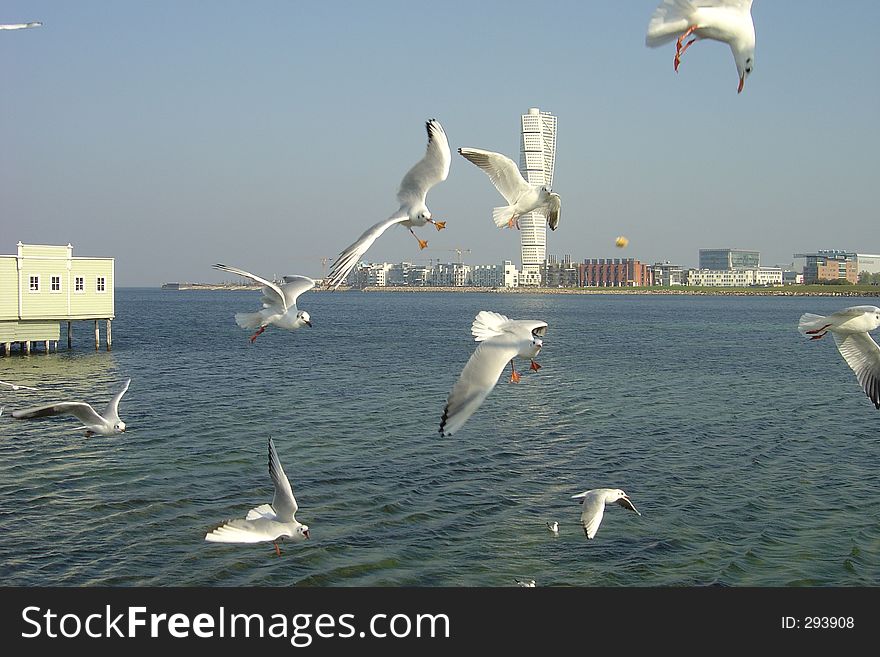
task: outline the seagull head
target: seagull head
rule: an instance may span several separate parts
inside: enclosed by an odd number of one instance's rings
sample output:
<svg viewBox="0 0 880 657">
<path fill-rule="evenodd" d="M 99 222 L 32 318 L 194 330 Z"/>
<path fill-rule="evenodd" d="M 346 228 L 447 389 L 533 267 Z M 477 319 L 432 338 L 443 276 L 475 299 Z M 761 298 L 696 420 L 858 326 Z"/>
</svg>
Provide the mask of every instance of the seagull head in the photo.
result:
<svg viewBox="0 0 880 657">
<path fill-rule="evenodd" d="M 113 428 L 115 433 L 124 433 L 126 429 L 126 423 L 121 420 L 120 420 L 115 423 Z"/>
<path fill-rule="evenodd" d="M 620 489 L 615 489 L 612 493 L 611 498 L 606 500 L 606 502 L 615 502 L 621 506 L 630 510 L 641 516 L 641 513 L 636 508 L 626 493 Z"/>
<path fill-rule="evenodd" d="M 750 44 L 742 47 L 736 47 L 732 46 L 736 65 L 739 76 L 738 94 L 742 92 L 746 78 L 750 75 L 754 67 L 754 41 Z"/>
<path fill-rule="evenodd" d="M 296 531 L 299 536 L 306 539 L 310 539 L 310 533 L 308 525 L 300 525 Z"/>
<path fill-rule="evenodd" d="M 299 311 L 297 314 L 299 319 L 300 319 L 307 325 L 312 329 L 313 326 L 310 320 L 310 316 L 308 312 L 304 311 Z"/>
</svg>

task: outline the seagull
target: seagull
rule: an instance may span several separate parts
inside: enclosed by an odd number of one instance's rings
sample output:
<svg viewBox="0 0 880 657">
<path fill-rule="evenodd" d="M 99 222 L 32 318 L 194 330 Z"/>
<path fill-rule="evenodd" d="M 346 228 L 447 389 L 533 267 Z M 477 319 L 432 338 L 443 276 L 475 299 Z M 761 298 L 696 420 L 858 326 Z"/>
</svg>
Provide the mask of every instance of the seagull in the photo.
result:
<svg viewBox="0 0 880 657">
<path fill-rule="evenodd" d="M 826 316 L 805 313 L 800 318 L 798 328 L 801 333 L 811 336 L 811 340 L 821 339 L 829 330 L 834 338 L 839 351 L 849 366 L 855 373 L 859 383 L 876 408 L 880 410 L 880 348 L 867 332 L 880 328 L 880 307 L 865 305 L 846 308 Z"/>
<path fill-rule="evenodd" d="M 557 535 L 558 535 L 558 523 L 559 522 L 555 521 L 551 523 L 547 522 L 546 525 L 548 529 L 552 534 Z"/>
<path fill-rule="evenodd" d="M 240 327 L 247 330 L 258 329 L 250 338 L 251 344 L 271 325 L 290 330 L 298 329 L 305 325 L 312 327 L 309 312 L 297 310 L 296 299 L 304 292 L 314 287 L 317 281 L 304 276 L 284 276 L 282 285 L 278 285 L 244 270 L 222 264 L 214 264 L 213 268 L 236 274 L 253 280 L 264 285 L 261 300 L 264 309 L 251 313 L 235 313 L 235 320 Z"/>
<path fill-rule="evenodd" d="M 534 211 L 539 211 L 547 217 L 549 226 L 553 231 L 558 227 L 561 211 L 561 200 L 558 194 L 550 191 L 546 186 L 527 182 L 521 174 L 515 162 L 502 154 L 490 151 L 472 148 L 459 148 L 457 152 L 484 171 L 509 205 L 493 208 L 493 220 L 498 228 L 518 226 L 518 216 Z"/>
<path fill-rule="evenodd" d="M 4 381 L 0 381 L 0 385 L 4 385 L 10 387 L 15 391 L 20 390 L 26 390 L 37 391 L 36 388 L 26 386 L 18 384 L 9 383 Z"/>
<path fill-rule="evenodd" d="M 426 195 L 433 186 L 447 178 L 451 161 L 451 157 L 447 137 L 440 123 L 435 118 L 426 122 L 428 137 L 427 151 L 424 157 L 409 170 L 402 180 L 397 196 L 401 207 L 387 219 L 379 222 L 369 228 L 352 244 L 342 251 L 332 265 L 326 288 L 338 288 L 376 239 L 387 229 L 396 224 L 406 226 L 419 243 L 420 250 L 427 247 L 427 242 L 418 238 L 412 230 L 412 226 L 423 226 L 427 223 L 432 223 L 438 231 L 445 228 L 445 222 L 435 220 L 426 205 Z"/>
<path fill-rule="evenodd" d="M 645 44 L 650 47 L 658 47 L 677 38 L 674 68 L 677 73 L 682 55 L 698 40 L 711 39 L 727 43 L 732 50 L 739 77 L 738 93 L 742 92 L 745 80 L 754 68 L 755 32 L 751 11 L 752 0 L 662 0 L 649 22 Z M 690 41 L 683 42 L 690 36 Z"/>
<path fill-rule="evenodd" d="M 542 337 L 546 334 L 547 323 L 539 320 L 511 320 L 506 316 L 488 311 L 480 311 L 472 324 L 472 334 L 475 340 L 480 343 L 468 361 L 448 397 L 441 421 L 439 431 L 441 435 L 447 436 L 458 430 L 479 407 L 494 387 L 508 362 L 511 366 L 510 383 L 518 383 L 521 375 L 515 371 L 514 357 L 527 358 L 531 360 L 530 370 L 538 371 L 541 366 L 534 360 L 542 346 Z"/>
<path fill-rule="evenodd" d="M 82 422 L 86 431 L 85 436 L 89 437 L 96 434 L 105 435 L 112 435 L 126 432 L 126 424 L 120 418 L 118 414 L 119 402 L 128 389 L 131 381 L 130 377 L 124 383 L 121 388 L 110 401 L 102 414 L 98 414 L 90 404 L 83 402 L 60 402 L 18 411 L 13 411 L 12 417 L 18 419 L 28 419 L 65 414 L 72 414 Z"/>
<path fill-rule="evenodd" d="M 27 22 L 29 23 L 7 24 L 0 24 L 0 30 L 13 30 L 33 28 L 42 26 L 42 22 Z"/>
<path fill-rule="evenodd" d="M 616 503 L 632 511 L 641 516 L 625 492 L 619 489 L 601 488 L 591 490 L 572 496 L 572 499 L 579 499 L 583 506 L 581 521 L 585 536 L 589 539 L 593 539 L 596 534 L 603 517 L 606 504 Z"/>
<path fill-rule="evenodd" d="M 536 581 L 533 579 L 528 580 L 524 580 L 514 579 L 515 582 L 521 587 L 536 587 Z"/>
<path fill-rule="evenodd" d="M 288 479 L 281 465 L 272 438 L 268 443 L 268 468 L 275 490 L 272 504 L 264 504 L 250 510 L 244 519 L 232 519 L 204 535 L 207 542 L 234 543 L 254 543 L 272 540 L 277 555 L 282 556 L 277 542 L 288 538 L 293 541 L 300 541 L 310 538 L 309 527 L 298 522 L 295 518 L 298 506 Z"/>
</svg>

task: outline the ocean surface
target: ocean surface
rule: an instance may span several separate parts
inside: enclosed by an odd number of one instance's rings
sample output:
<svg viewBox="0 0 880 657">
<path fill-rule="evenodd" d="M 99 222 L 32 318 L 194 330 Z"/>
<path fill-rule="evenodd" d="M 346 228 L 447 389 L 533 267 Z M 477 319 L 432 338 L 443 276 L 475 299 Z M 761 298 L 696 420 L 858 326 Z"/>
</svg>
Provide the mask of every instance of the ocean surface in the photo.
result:
<svg viewBox="0 0 880 657">
<path fill-rule="evenodd" d="M 880 584 L 880 418 L 830 339 L 808 342 L 795 329 L 802 312 L 827 313 L 846 306 L 878 303 L 876 298 L 396 293 L 305 293 L 298 304 L 310 313 L 315 328 L 291 332 L 270 328 L 252 345 L 233 321 L 233 312 L 257 309 L 259 292 L 118 290 L 113 352 L 95 351 L 91 324 L 76 323 L 74 350 L 0 358 L 0 379 L 41 388 L 39 392 L 0 390 L 0 582 L 5 585 L 510 586 L 515 578 L 534 578 L 540 586 L 875 586 Z M 538 374 L 524 370 L 520 385 L 508 384 L 506 375 L 460 432 L 444 439 L 437 431 L 446 396 L 474 348 L 469 325 L 480 309 L 549 322 Z M 311 541 L 283 544 L 279 559 L 271 544 L 229 545 L 205 543 L 205 531 L 272 499 L 266 452 L 271 435 L 300 506 L 297 518 L 311 527 Z M 125 377 L 133 379 L 119 410 L 130 431 L 120 436 L 86 438 L 72 416 L 14 421 L 9 411 L 56 400 L 88 400 L 100 410 Z M 643 515 L 611 505 L 594 540 L 587 541 L 579 525 L 580 506 L 569 496 L 595 487 L 621 487 Z M 556 538 L 544 526 L 554 519 L 561 525 Z"/>
</svg>

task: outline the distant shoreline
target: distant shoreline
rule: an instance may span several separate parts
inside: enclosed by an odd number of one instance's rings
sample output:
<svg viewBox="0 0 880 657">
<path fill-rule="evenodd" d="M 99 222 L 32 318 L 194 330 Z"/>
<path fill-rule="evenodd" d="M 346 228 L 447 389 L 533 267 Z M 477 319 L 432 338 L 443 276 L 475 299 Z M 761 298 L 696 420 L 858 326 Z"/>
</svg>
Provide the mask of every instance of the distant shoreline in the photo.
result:
<svg viewBox="0 0 880 657">
<path fill-rule="evenodd" d="M 605 287 L 573 288 L 548 288 L 526 287 L 509 288 L 501 287 L 448 287 L 368 286 L 362 289 L 340 287 L 336 292 L 360 292 L 447 293 L 518 294 L 610 295 L 677 295 L 700 296 L 817 296 L 840 297 L 880 297 L 880 288 L 868 290 L 863 288 L 851 289 L 834 286 L 803 286 L 793 285 L 782 288 L 696 288 L 684 286 L 678 287 L 649 288 Z M 161 286 L 163 290 L 174 291 L 203 290 L 237 291 L 262 289 L 260 285 L 234 285 L 195 283 L 183 283 L 176 287 Z M 330 291 L 317 286 L 312 292 L 326 292 Z M 815 289 L 818 287 L 826 287 L 830 289 Z"/>
</svg>

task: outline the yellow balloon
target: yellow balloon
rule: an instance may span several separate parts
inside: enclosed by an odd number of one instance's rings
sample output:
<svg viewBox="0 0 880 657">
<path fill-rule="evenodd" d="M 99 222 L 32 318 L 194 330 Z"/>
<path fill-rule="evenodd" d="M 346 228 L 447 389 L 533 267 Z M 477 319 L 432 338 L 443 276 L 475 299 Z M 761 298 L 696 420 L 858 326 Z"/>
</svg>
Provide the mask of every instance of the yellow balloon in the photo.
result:
<svg viewBox="0 0 880 657">
<path fill-rule="evenodd" d="M 616 238 L 615 245 L 619 248 L 623 248 L 627 246 L 629 241 L 625 236 L 619 236 Z"/>
</svg>

